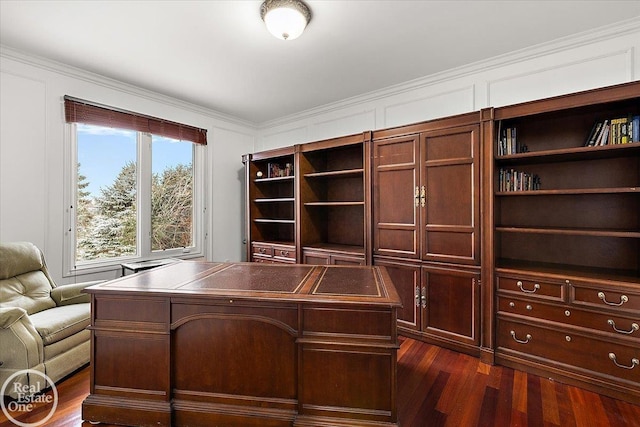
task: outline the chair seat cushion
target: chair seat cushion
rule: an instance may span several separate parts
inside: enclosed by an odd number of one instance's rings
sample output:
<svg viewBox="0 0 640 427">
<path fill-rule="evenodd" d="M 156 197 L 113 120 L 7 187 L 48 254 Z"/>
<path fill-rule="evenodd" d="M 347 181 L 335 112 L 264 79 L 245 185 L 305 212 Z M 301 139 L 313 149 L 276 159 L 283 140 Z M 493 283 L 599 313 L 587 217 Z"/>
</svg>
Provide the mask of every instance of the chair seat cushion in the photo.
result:
<svg viewBox="0 0 640 427">
<path fill-rule="evenodd" d="M 85 329 L 90 323 L 90 303 L 81 303 L 65 306 L 57 307 L 39 312 L 30 316 L 30 318 L 35 328 L 42 338 L 43 342 L 45 346 L 59 341 Z"/>
</svg>

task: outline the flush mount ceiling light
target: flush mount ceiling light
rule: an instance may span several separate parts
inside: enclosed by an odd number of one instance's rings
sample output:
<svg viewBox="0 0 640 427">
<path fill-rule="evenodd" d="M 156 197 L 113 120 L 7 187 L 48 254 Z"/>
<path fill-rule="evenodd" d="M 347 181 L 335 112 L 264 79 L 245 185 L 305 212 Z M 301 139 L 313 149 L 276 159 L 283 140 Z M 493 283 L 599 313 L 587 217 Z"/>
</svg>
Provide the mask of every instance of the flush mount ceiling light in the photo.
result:
<svg viewBox="0 0 640 427">
<path fill-rule="evenodd" d="M 293 40 L 300 36 L 311 19 L 311 12 L 307 5 L 298 0 L 265 0 L 261 7 L 261 17 L 265 23 L 270 33 L 276 37 L 285 40 Z"/>
</svg>

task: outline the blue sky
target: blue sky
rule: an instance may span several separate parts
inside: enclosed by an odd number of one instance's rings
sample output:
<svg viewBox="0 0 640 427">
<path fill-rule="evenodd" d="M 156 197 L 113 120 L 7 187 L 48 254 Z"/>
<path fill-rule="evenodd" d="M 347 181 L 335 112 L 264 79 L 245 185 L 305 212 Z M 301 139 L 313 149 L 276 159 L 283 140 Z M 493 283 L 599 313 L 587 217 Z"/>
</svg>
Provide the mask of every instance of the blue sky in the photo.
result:
<svg viewBox="0 0 640 427">
<path fill-rule="evenodd" d="M 78 158 L 80 165 L 80 174 L 85 175 L 89 184 L 87 190 L 94 196 L 98 196 L 101 188 L 111 185 L 114 179 L 126 163 L 136 159 L 136 132 L 78 124 L 77 130 Z M 192 159 L 192 142 L 181 142 L 161 137 L 153 136 L 153 173 L 159 172 L 170 166 L 174 166 L 178 164 L 190 164 Z"/>
</svg>

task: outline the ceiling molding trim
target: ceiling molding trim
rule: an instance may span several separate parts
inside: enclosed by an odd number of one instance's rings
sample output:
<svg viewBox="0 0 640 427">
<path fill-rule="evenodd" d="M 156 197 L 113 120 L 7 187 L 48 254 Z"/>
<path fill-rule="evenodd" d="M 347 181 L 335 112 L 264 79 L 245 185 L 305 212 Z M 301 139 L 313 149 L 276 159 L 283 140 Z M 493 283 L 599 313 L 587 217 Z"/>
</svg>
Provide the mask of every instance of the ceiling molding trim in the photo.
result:
<svg viewBox="0 0 640 427">
<path fill-rule="evenodd" d="M 256 124 L 251 122 L 182 100 L 155 92 L 92 72 L 49 59 L 34 55 L 25 53 L 19 50 L 0 44 L 0 58 L 5 58 L 64 76 L 125 93 L 187 111 L 209 117 L 213 119 L 235 124 L 241 126 L 256 129 Z"/>
<path fill-rule="evenodd" d="M 561 38 L 465 65 L 377 90 L 306 110 L 287 116 L 257 124 L 259 130 L 277 126 L 282 126 L 292 122 L 307 119 L 313 116 L 347 108 L 363 103 L 370 102 L 464 77 L 488 71 L 502 67 L 573 49 L 640 31 L 640 16 Z"/>
</svg>

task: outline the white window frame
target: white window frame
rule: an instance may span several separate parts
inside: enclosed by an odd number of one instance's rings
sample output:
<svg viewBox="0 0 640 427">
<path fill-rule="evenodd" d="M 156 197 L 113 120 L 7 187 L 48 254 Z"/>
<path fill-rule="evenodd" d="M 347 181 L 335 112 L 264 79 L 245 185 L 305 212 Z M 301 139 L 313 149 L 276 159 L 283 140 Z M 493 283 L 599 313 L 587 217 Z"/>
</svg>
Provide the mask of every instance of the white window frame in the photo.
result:
<svg viewBox="0 0 640 427">
<path fill-rule="evenodd" d="M 192 258 L 205 256 L 206 224 L 206 145 L 193 143 L 193 169 L 194 173 L 193 192 L 193 246 L 186 248 L 179 248 L 157 251 L 151 251 L 151 197 L 141 197 L 145 194 L 151 194 L 152 148 L 152 134 L 137 131 L 137 205 L 137 254 L 123 257 L 76 262 L 76 219 L 77 193 L 77 165 L 78 161 L 77 138 L 77 125 L 69 122 L 65 127 L 65 148 L 64 235 L 63 277 L 71 277 L 80 274 L 88 274 L 121 269 L 121 263 L 168 258 Z"/>
</svg>

